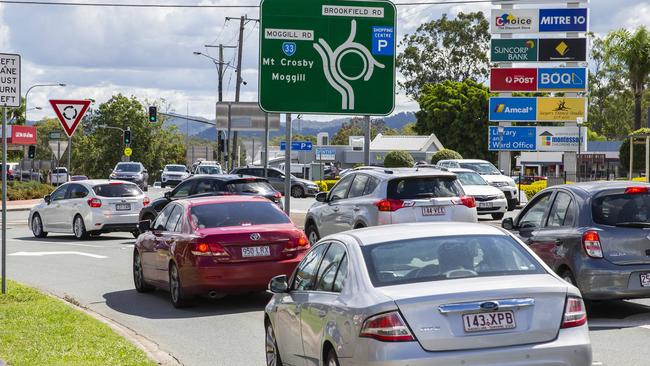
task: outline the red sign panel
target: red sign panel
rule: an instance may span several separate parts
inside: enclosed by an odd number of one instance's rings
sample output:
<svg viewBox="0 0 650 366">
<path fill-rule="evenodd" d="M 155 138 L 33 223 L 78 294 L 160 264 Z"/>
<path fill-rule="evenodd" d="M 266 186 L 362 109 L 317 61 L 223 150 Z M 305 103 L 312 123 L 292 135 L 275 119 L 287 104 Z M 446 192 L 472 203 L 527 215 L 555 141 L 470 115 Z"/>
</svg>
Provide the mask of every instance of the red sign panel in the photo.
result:
<svg viewBox="0 0 650 366">
<path fill-rule="evenodd" d="M 537 91 L 537 68 L 491 68 L 490 85 L 490 92 L 505 92 L 528 91 Z"/>
<path fill-rule="evenodd" d="M 12 125 L 11 128 L 10 141 L 8 142 L 12 144 L 23 145 L 35 145 L 37 142 L 37 131 L 36 127 L 28 126 Z"/>
<path fill-rule="evenodd" d="M 50 100 L 50 103 L 54 110 L 58 118 L 68 137 L 72 137 L 79 123 L 84 115 L 90 104 L 90 100 Z"/>
</svg>

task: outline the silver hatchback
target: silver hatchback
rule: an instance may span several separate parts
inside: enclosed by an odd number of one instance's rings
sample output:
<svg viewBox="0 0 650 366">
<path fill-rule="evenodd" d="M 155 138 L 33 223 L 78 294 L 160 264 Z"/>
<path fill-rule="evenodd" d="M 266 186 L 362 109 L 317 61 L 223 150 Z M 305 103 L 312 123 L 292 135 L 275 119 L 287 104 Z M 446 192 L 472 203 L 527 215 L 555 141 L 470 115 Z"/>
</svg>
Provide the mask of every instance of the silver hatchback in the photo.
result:
<svg viewBox="0 0 650 366">
<path fill-rule="evenodd" d="M 268 288 L 275 294 L 265 309 L 266 351 L 268 365 L 419 365 L 543 366 L 589 366 L 592 360 L 585 307 L 579 291 L 556 275 L 518 239 L 501 228 L 471 223 L 429 223 L 393 225 L 352 231 L 327 237 L 314 246 L 297 267 L 291 279 L 281 275 L 271 280 Z"/>
</svg>

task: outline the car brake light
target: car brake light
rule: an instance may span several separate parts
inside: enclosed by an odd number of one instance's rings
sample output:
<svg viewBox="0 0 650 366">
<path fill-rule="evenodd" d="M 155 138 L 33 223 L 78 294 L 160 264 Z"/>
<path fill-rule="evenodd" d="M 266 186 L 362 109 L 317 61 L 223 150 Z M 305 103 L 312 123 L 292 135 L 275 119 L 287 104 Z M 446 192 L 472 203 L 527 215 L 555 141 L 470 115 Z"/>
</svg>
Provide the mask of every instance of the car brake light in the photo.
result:
<svg viewBox="0 0 650 366">
<path fill-rule="evenodd" d="M 309 249 L 309 241 L 305 234 L 301 230 L 299 236 L 296 238 L 292 238 L 285 246 L 285 247 L 282 251 L 286 253 L 305 250 Z"/>
<path fill-rule="evenodd" d="M 584 303 L 582 299 L 578 297 L 567 297 L 563 319 L 562 323 L 561 328 L 570 328 L 584 325 L 587 321 L 587 316 L 585 307 Z"/>
<path fill-rule="evenodd" d="M 102 201 L 98 198 L 89 198 L 87 202 L 90 207 L 93 208 L 98 208 L 102 206 Z"/>
<path fill-rule="evenodd" d="M 229 255 L 221 245 L 216 243 L 194 243 L 191 253 L 196 256 L 203 256 L 224 257 L 228 257 Z"/>
<path fill-rule="evenodd" d="M 124 183 L 119 182 L 111 182 L 108 184 L 113 185 L 120 185 Z"/>
<path fill-rule="evenodd" d="M 145 206 L 149 205 L 150 201 L 150 198 L 146 196 L 145 196 L 143 200 L 143 206 Z"/>
<path fill-rule="evenodd" d="M 469 208 L 472 208 L 476 207 L 476 203 L 474 197 L 468 196 L 462 196 L 461 198 L 460 196 L 461 204 Z"/>
<path fill-rule="evenodd" d="M 586 253 L 589 257 L 596 258 L 603 258 L 603 254 L 602 247 L 600 241 L 598 232 L 591 230 L 583 233 L 582 239 L 583 247 Z"/>
<path fill-rule="evenodd" d="M 625 190 L 625 194 L 635 194 L 648 193 L 648 187 L 646 186 L 635 186 L 631 187 L 627 187 Z"/>
<path fill-rule="evenodd" d="M 392 199 L 385 199 L 375 202 L 375 206 L 377 206 L 379 211 L 384 212 L 393 212 L 398 210 L 404 207 L 404 203 L 402 200 Z"/>
<path fill-rule="evenodd" d="M 380 341 L 389 342 L 413 341 L 415 340 L 398 311 L 381 314 L 366 319 L 360 332 L 360 337 L 372 338 Z"/>
<path fill-rule="evenodd" d="M 273 196 L 273 198 L 280 199 L 282 196 L 283 195 L 279 192 L 275 192 Z"/>
</svg>

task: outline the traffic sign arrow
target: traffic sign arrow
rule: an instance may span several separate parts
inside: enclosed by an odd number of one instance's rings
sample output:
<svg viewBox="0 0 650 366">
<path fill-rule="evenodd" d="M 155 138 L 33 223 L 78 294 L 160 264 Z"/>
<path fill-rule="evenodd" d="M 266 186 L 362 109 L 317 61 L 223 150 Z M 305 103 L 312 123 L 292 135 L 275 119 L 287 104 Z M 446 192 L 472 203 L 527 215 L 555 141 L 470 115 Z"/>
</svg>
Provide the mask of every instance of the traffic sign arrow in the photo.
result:
<svg viewBox="0 0 650 366">
<path fill-rule="evenodd" d="M 78 125 L 90 105 L 90 100 L 49 100 L 58 118 L 68 137 L 72 137 Z"/>
</svg>

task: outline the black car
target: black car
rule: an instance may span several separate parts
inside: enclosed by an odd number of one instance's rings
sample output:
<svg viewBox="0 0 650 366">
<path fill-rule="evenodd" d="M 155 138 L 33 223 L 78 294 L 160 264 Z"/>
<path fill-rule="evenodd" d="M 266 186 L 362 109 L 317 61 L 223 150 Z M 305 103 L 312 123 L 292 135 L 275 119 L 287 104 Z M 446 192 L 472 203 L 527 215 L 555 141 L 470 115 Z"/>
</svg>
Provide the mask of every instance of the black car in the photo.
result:
<svg viewBox="0 0 650 366">
<path fill-rule="evenodd" d="M 178 185 L 171 191 L 166 192 L 164 196 L 153 201 L 147 206 L 142 209 L 139 215 L 139 220 L 154 220 L 157 215 L 169 202 L 190 197 L 197 197 L 211 195 L 252 195 L 263 196 L 281 206 L 281 193 L 277 191 L 263 178 L 249 176 L 231 175 L 196 175 L 185 180 Z"/>
<path fill-rule="evenodd" d="M 118 162 L 109 177 L 109 180 L 120 180 L 132 182 L 136 184 L 140 189 L 144 191 L 148 191 L 148 182 L 149 176 L 147 170 L 142 163 L 138 162 Z"/>
</svg>

